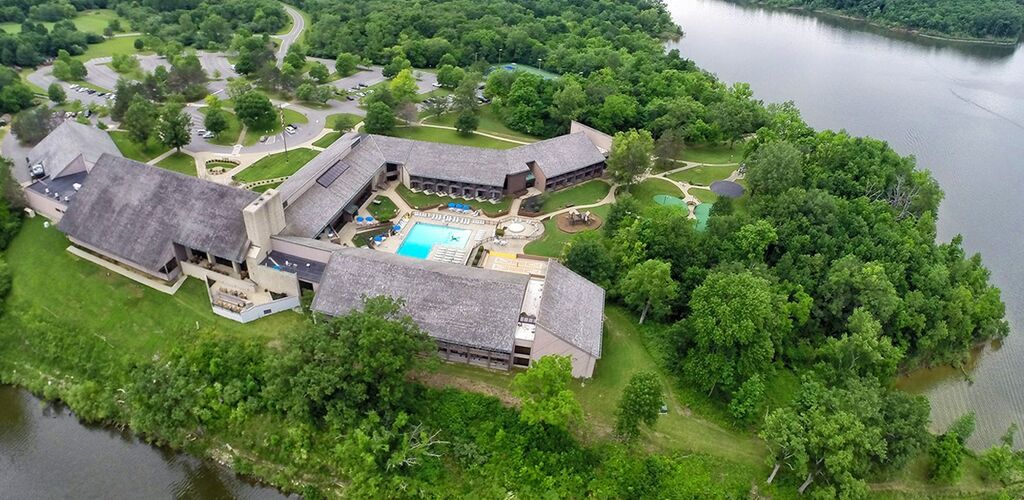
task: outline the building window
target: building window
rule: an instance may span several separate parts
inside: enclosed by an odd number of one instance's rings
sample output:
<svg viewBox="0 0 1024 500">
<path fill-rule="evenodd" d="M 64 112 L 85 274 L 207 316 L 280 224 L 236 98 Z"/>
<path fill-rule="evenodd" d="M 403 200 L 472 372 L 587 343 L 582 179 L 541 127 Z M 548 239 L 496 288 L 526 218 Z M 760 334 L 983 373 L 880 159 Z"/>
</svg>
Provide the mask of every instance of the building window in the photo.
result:
<svg viewBox="0 0 1024 500">
<path fill-rule="evenodd" d="M 514 352 L 517 354 L 521 354 L 529 356 L 531 353 L 531 347 L 525 346 L 516 345 L 514 348 Z"/>
</svg>

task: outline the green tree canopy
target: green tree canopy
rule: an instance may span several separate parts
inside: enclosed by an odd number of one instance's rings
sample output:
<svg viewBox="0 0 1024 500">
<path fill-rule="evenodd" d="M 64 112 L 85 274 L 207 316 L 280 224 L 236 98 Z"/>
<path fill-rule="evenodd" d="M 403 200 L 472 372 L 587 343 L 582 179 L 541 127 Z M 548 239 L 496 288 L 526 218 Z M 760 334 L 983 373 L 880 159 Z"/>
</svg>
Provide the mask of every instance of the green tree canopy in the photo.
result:
<svg viewBox="0 0 1024 500">
<path fill-rule="evenodd" d="M 641 313 L 639 321 L 642 325 L 649 313 L 657 319 L 665 316 L 671 311 L 672 301 L 678 296 L 678 284 L 672 279 L 671 270 L 671 265 L 667 262 L 656 260 L 647 260 L 630 270 L 624 277 L 620 285 L 620 291 L 626 304 Z"/>
<path fill-rule="evenodd" d="M 244 124 L 251 128 L 259 130 L 266 130 L 271 129 L 279 118 L 277 113 L 270 99 L 265 94 L 251 89 L 235 99 L 235 104 L 234 108 L 237 116 Z"/>
<path fill-rule="evenodd" d="M 565 429 L 582 419 L 582 409 L 569 387 L 572 376 L 572 365 L 570 356 L 549 355 L 534 361 L 526 371 L 518 374 L 514 377 L 511 386 L 513 394 L 521 400 L 520 416 L 523 421 L 533 425 L 541 423 Z"/>
<path fill-rule="evenodd" d="M 630 185 L 637 182 L 639 178 L 651 168 L 651 156 L 654 150 L 654 142 L 650 133 L 645 130 L 634 130 L 615 134 L 607 163 L 608 172 L 614 181 L 621 184 Z"/>
<path fill-rule="evenodd" d="M 636 373 L 632 375 L 620 398 L 617 408 L 615 430 L 616 434 L 627 440 L 635 439 L 639 434 L 641 425 L 652 426 L 657 420 L 660 409 L 663 403 L 662 385 L 657 373 L 650 371 Z"/>
</svg>

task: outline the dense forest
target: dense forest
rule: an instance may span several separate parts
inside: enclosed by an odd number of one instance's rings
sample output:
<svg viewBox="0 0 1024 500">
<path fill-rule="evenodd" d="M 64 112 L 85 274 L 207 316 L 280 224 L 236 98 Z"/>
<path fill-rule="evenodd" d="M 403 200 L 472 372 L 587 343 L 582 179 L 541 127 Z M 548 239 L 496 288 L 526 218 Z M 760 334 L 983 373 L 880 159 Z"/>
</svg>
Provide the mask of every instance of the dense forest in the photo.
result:
<svg viewBox="0 0 1024 500">
<path fill-rule="evenodd" d="M 304 0 L 296 3 L 313 17 L 302 48 L 292 48 L 283 66 L 298 69 L 309 55 L 384 65 L 393 82 L 370 95 L 367 128 L 381 109 L 388 119 L 412 77 L 410 68 L 436 68 L 472 100 L 479 81 L 498 118 L 511 129 L 536 136 L 560 135 L 575 119 L 614 135 L 608 175 L 622 186 L 602 229 L 575 236 L 560 257 L 566 265 L 607 289 L 610 307 L 627 309 L 676 389 L 730 430 L 760 437 L 769 449 L 769 475 L 701 452 L 651 453 L 635 438 L 657 420 L 662 396 L 657 376 L 633 373 L 617 407 L 615 429 L 598 439 L 586 432 L 563 359 L 544 359 L 512 381 L 518 407 L 507 407 L 494 397 L 419 384 L 415 377 L 431 370 L 429 339 L 390 300 L 370 298 L 363 310 L 332 320 L 311 316 L 270 342 L 181 327 L 153 334 L 173 339 L 171 346 L 141 358 L 111 348 L 106 336 L 43 310 L 6 308 L 0 334 L 0 378 L 67 401 L 82 419 L 128 425 L 150 439 L 208 455 L 235 448 L 233 467 L 314 499 L 326 495 L 361 497 L 739 498 L 754 495 L 862 498 L 869 494 L 868 482 L 887 479 L 923 456 L 936 483 L 955 483 L 973 423 L 969 415 L 938 437 L 928 433 L 928 400 L 892 388 L 899 369 L 964 361 L 973 345 L 1008 334 L 1002 301 L 979 257 L 965 255 L 959 240 L 936 244 L 936 214 L 943 193 L 931 175 L 881 141 L 810 128 L 791 104 L 764 106 L 746 84 L 725 85 L 673 51 L 665 52 L 662 41 L 681 33 L 658 0 L 419 0 Z M 264 85 L 280 80 L 266 36 L 286 26 L 285 12 L 271 0 L 174 1 L 108 2 L 151 45 L 237 49 L 239 71 Z M 719 144 L 741 145 L 750 197 L 715 202 L 707 229 L 700 231 L 679 207 L 649 207 L 627 194 L 644 173 L 689 147 Z M 118 117 L 164 96 L 167 84 L 156 79 L 118 87 Z M 981 457 L 995 481 L 1018 477 L 1024 462 L 1006 443 Z M 512 62 L 535 66 L 560 76 L 549 79 L 527 71 L 491 71 L 491 65 Z M 21 33 L 0 40 L 17 48 L 45 28 L 27 19 Z M 186 56 L 173 70 L 186 75 L 199 64 Z M 1 211 L 4 227 L 16 231 L 17 217 Z M 17 75 L 0 73 L 0 86 Z M 45 42 L 36 54 L 52 54 Z"/>
<path fill-rule="evenodd" d="M 841 13 L 889 26 L 916 30 L 935 35 L 974 39 L 1019 40 L 1024 32 L 1024 3 L 1020 0 L 753 0 L 757 3 L 780 7 L 795 7 Z"/>
</svg>

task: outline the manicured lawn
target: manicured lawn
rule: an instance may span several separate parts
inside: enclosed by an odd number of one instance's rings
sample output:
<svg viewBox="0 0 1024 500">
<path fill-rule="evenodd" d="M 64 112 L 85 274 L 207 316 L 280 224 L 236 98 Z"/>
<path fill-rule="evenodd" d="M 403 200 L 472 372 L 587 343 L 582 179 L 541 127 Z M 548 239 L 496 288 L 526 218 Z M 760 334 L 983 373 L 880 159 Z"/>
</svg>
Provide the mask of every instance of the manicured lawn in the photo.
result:
<svg viewBox="0 0 1024 500">
<path fill-rule="evenodd" d="M 664 194 L 681 198 L 683 194 L 680 189 L 670 182 L 661 179 L 649 178 L 640 183 L 629 187 L 628 190 L 644 208 L 658 204 L 654 200 L 655 196 Z"/>
<path fill-rule="evenodd" d="M 726 144 L 715 146 L 704 146 L 686 147 L 679 158 L 686 161 L 714 164 L 738 163 L 742 159 L 743 147 L 743 143 L 738 143 L 731 147 Z"/>
<path fill-rule="evenodd" d="M 27 80 L 27 76 L 36 70 L 35 68 L 25 68 L 19 71 L 20 79 L 34 92 L 38 94 L 47 95 L 47 90 L 40 87 L 32 83 Z"/>
<path fill-rule="evenodd" d="M 79 31 L 101 34 L 112 19 L 121 19 L 122 30 L 126 29 L 130 26 L 128 21 L 118 16 L 113 10 L 105 9 L 97 9 L 93 10 L 86 10 L 79 13 L 72 21 Z M 9 33 L 19 33 L 21 30 L 19 23 L 8 22 L 6 23 L 0 23 L 0 30 Z M 55 23 L 51 22 L 44 22 L 43 25 L 50 31 Z"/>
<path fill-rule="evenodd" d="M 253 187 L 251 190 L 255 192 L 262 193 L 270 189 L 275 189 L 280 186 L 283 182 L 276 182 L 268 184 Z"/>
<path fill-rule="evenodd" d="M 367 231 L 354 235 L 353 240 L 354 247 L 365 247 L 369 246 L 369 243 L 375 236 L 389 233 L 391 228 L 389 226 Z"/>
<path fill-rule="evenodd" d="M 505 126 L 495 112 L 491 104 L 479 107 L 479 124 L 478 131 L 526 142 L 534 142 L 541 139 L 536 137 L 512 130 Z M 445 113 L 447 114 L 432 117 L 427 119 L 425 123 L 450 126 L 454 126 L 458 114 L 452 113 Z"/>
<path fill-rule="evenodd" d="M 477 135 L 465 136 L 459 134 L 453 130 L 441 129 L 426 127 L 398 127 L 391 135 L 398 137 L 423 141 L 496 149 L 509 149 L 518 146 L 519 144 Z"/>
<path fill-rule="evenodd" d="M 134 41 L 140 37 L 136 36 L 128 36 L 108 39 L 101 43 L 89 45 L 84 53 L 73 57 L 78 60 L 85 61 L 96 58 L 103 57 L 110 57 L 119 53 L 134 54 L 139 53 L 134 47 Z"/>
<path fill-rule="evenodd" d="M 233 179 L 242 182 L 251 182 L 259 180 L 290 176 L 317 155 L 318 151 L 306 148 L 298 148 L 287 152 L 272 154 L 262 158 L 233 177 Z"/>
<path fill-rule="evenodd" d="M 554 218 L 550 218 L 544 221 L 544 225 L 545 231 L 541 238 L 526 245 L 524 253 L 534 255 L 548 257 L 556 257 L 560 256 L 564 245 L 569 242 L 574 235 L 562 231 L 558 228 Z M 586 209 L 603 219 L 607 217 L 611 207 L 611 204 Z"/>
<path fill-rule="evenodd" d="M 507 197 L 496 203 L 471 201 L 467 203 L 465 200 L 439 195 L 428 195 L 424 193 L 414 193 L 403 185 L 398 185 L 397 190 L 398 194 L 404 199 L 407 204 L 416 209 L 424 209 L 434 207 L 451 202 L 465 203 L 470 205 L 474 209 L 480 209 L 485 214 L 491 217 L 503 215 L 508 213 L 512 199 Z"/>
<path fill-rule="evenodd" d="M 146 162 L 160 155 L 169 150 L 169 148 L 159 142 L 155 137 L 151 137 L 146 144 L 141 144 L 132 140 L 126 131 L 110 131 L 109 134 L 123 155 L 127 158 L 142 162 Z"/>
<path fill-rule="evenodd" d="M 732 166 L 699 166 L 671 174 L 668 177 L 674 180 L 688 183 L 694 185 L 708 186 L 713 182 L 726 179 L 738 167 Z"/>
<path fill-rule="evenodd" d="M 314 146 L 322 148 L 326 148 L 332 144 L 343 135 L 341 132 L 334 131 L 336 132 L 330 132 L 314 142 L 313 145 Z"/>
<path fill-rule="evenodd" d="M 694 188 L 689 189 L 689 193 L 695 197 L 703 203 L 713 203 L 718 200 L 718 195 L 708 189 Z"/>
<path fill-rule="evenodd" d="M 156 166 L 190 176 L 195 176 L 197 175 L 195 158 L 183 152 L 175 152 L 157 163 Z"/>
<path fill-rule="evenodd" d="M 150 359 L 155 352 L 166 349 L 183 340 L 188 332 L 213 329 L 217 334 L 239 338 L 259 338 L 269 340 L 302 325 L 302 317 L 288 310 L 248 324 L 240 324 L 213 314 L 207 294 L 201 281 L 189 278 L 175 295 L 171 296 L 137 283 L 90 262 L 76 258 L 65 250 L 70 243 L 55 227 L 43 228 L 43 217 L 27 220 L 20 234 L 14 239 L 5 256 L 14 277 L 10 296 L 7 300 L 8 313 L 34 311 L 74 328 L 78 335 L 98 335 L 120 354 L 139 359 Z"/>
<path fill-rule="evenodd" d="M 367 207 L 367 209 L 374 218 L 381 221 L 387 221 L 392 219 L 398 214 L 398 207 L 391 198 L 381 195 L 375 198 Z"/>
<path fill-rule="evenodd" d="M 580 432 L 605 436 L 614 425 L 616 408 L 622 392 L 632 374 L 645 370 L 654 370 L 662 376 L 669 412 L 659 417 L 652 430 L 645 430 L 640 438 L 643 447 L 664 452 L 676 450 L 703 453 L 734 462 L 737 467 L 732 469 L 757 477 L 767 477 L 768 469 L 763 462 L 767 452 L 762 442 L 752 436 L 727 429 L 687 411 L 687 403 L 671 390 L 673 382 L 660 368 L 645 346 L 642 333 L 633 314 L 615 305 L 609 305 L 605 311 L 606 319 L 601 358 L 596 365 L 593 378 L 584 382 L 574 380 L 571 386 L 583 408 L 587 425 Z M 509 373 L 490 371 L 465 365 L 444 363 L 440 370 L 444 374 L 492 386 L 503 392 L 507 391 L 516 371 Z"/>
<path fill-rule="evenodd" d="M 602 180 L 594 179 L 573 187 L 550 193 L 547 198 L 541 206 L 541 213 L 547 213 L 559 210 L 567 207 L 592 204 L 600 201 L 606 197 L 610 189 L 610 185 Z"/>
<path fill-rule="evenodd" d="M 326 117 L 325 122 L 327 128 L 334 128 L 335 121 L 340 118 L 345 117 L 350 125 L 351 128 L 363 121 L 363 117 L 355 114 L 349 113 L 334 113 L 336 114 L 331 114 Z"/>
<path fill-rule="evenodd" d="M 271 136 L 281 133 L 285 124 L 304 124 L 308 123 L 308 117 L 299 112 L 286 108 L 282 110 L 282 122 L 277 122 L 269 129 L 263 130 L 248 128 L 243 139 L 243 145 L 249 146 L 258 143 L 260 136 Z"/>
<path fill-rule="evenodd" d="M 230 111 L 222 110 L 227 120 L 228 128 L 215 135 L 214 137 L 208 140 L 210 143 L 223 146 L 231 146 L 237 143 L 242 127 L 242 125 L 235 114 Z M 206 106 L 198 110 L 205 115 L 209 110 Z M 197 123 L 195 127 L 202 127 L 203 123 Z"/>
</svg>

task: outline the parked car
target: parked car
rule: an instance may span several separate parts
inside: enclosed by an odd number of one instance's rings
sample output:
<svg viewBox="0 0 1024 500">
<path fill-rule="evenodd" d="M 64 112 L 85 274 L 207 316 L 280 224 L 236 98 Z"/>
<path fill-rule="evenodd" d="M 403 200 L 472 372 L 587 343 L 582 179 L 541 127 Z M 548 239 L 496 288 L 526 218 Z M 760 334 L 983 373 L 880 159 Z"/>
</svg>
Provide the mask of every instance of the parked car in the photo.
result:
<svg viewBox="0 0 1024 500">
<path fill-rule="evenodd" d="M 287 134 L 293 135 L 297 132 L 297 128 L 290 124 L 289 125 L 285 127 L 285 132 L 289 133 Z"/>
<path fill-rule="evenodd" d="M 72 84 L 71 83 L 70 88 L 76 90 L 81 87 L 77 84 Z"/>
<path fill-rule="evenodd" d="M 45 177 L 45 172 L 43 167 L 41 163 L 36 163 L 29 168 L 31 179 L 39 179 Z"/>
<path fill-rule="evenodd" d="M 195 132 L 197 135 L 202 136 L 207 132 L 205 129 L 199 128 L 201 129 L 197 129 Z"/>
<path fill-rule="evenodd" d="M 259 142 L 262 143 L 266 143 L 267 139 L 268 141 L 268 136 L 264 135 L 259 138 Z"/>
<path fill-rule="evenodd" d="M 87 118 L 91 117 L 92 113 L 92 111 L 87 109 L 84 113 L 86 118 Z"/>
<path fill-rule="evenodd" d="M 361 89 L 369 87 L 368 86 L 368 85 L 364 83 L 360 83 L 356 86 Z"/>
<path fill-rule="evenodd" d="M 441 86 L 441 84 L 440 83 L 435 81 L 436 82 L 432 83 L 432 86 L 436 88 L 440 88 Z"/>
<path fill-rule="evenodd" d="M 213 138 L 215 134 L 214 133 L 209 131 L 206 131 L 200 135 L 206 139 L 208 139 Z"/>
<path fill-rule="evenodd" d="M 354 101 L 355 99 L 355 97 L 351 95 L 347 95 L 346 98 L 349 101 Z"/>
</svg>

